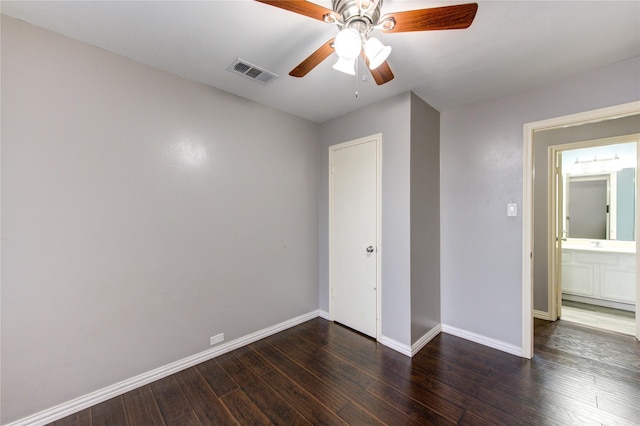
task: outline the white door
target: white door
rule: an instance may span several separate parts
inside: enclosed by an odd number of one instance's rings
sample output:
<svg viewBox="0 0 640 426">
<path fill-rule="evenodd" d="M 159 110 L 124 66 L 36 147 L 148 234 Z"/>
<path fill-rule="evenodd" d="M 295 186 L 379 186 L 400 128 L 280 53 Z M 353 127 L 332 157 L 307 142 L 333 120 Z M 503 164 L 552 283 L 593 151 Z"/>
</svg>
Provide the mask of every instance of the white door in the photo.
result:
<svg viewBox="0 0 640 426">
<path fill-rule="evenodd" d="M 380 136 L 377 135 L 330 147 L 329 157 L 330 167 L 330 224 L 330 311 L 331 319 L 373 337 L 378 337 L 379 288 L 378 281 L 379 252 L 378 248 L 379 226 L 379 156 Z"/>
</svg>

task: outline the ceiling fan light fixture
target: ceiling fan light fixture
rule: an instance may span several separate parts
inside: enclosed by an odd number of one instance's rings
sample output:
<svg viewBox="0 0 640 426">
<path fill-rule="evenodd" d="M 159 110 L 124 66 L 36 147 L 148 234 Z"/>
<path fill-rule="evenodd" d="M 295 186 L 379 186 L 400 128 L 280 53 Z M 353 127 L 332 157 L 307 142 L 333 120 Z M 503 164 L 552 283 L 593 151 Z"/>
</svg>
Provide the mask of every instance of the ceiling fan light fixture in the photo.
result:
<svg viewBox="0 0 640 426">
<path fill-rule="evenodd" d="M 377 38 L 371 36 L 365 43 L 365 54 L 369 62 L 369 67 L 371 70 L 375 69 L 385 62 L 391 53 L 392 47 L 383 45 Z"/>
<path fill-rule="evenodd" d="M 360 53 L 362 49 L 362 40 L 358 31 L 351 28 L 345 28 L 336 35 L 334 44 L 334 48 L 340 59 L 355 59 Z"/>
<path fill-rule="evenodd" d="M 339 57 L 337 62 L 333 66 L 334 69 L 350 75 L 355 75 L 355 64 L 356 58 L 351 59 L 343 58 Z"/>
</svg>

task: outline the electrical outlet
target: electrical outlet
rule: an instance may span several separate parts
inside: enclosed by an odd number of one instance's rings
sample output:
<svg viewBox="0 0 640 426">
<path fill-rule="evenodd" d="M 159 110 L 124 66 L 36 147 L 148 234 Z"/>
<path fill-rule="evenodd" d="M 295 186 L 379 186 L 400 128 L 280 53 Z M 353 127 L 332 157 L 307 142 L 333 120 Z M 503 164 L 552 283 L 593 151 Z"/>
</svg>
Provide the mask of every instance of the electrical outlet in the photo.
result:
<svg viewBox="0 0 640 426">
<path fill-rule="evenodd" d="M 221 333 L 214 336 L 210 337 L 210 345 L 213 345 L 221 342 L 224 341 L 224 333 Z"/>
</svg>

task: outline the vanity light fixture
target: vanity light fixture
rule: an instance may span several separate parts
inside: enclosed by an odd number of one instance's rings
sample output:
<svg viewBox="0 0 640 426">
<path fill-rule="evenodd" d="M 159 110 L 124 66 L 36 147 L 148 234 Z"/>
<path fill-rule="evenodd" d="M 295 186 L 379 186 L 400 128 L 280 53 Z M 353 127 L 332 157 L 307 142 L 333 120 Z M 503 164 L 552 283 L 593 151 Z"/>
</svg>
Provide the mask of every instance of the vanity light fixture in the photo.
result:
<svg viewBox="0 0 640 426">
<path fill-rule="evenodd" d="M 574 174 L 590 173 L 605 172 L 612 172 L 621 170 L 622 166 L 620 158 L 616 153 L 613 157 L 599 158 L 596 156 L 589 160 L 582 160 L 576 159 L 571 168 L 571 173 Z"/>
</svg>

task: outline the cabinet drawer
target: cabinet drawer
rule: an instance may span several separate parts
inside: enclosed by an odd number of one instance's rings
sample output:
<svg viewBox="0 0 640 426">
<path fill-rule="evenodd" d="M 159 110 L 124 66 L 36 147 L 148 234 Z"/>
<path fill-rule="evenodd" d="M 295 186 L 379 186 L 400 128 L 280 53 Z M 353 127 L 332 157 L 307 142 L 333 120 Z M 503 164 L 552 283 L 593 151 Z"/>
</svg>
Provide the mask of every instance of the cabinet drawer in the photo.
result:
<svg viewBox="0 0 640 426">
<path fill-rule="evenodd" d="M 619 256 L 615 254 L 595 253 L 574 253 L 574 258 L 576 263 L 592 264 L 605 265 L 617 265 L 619 262 Z"/>
</svg>

